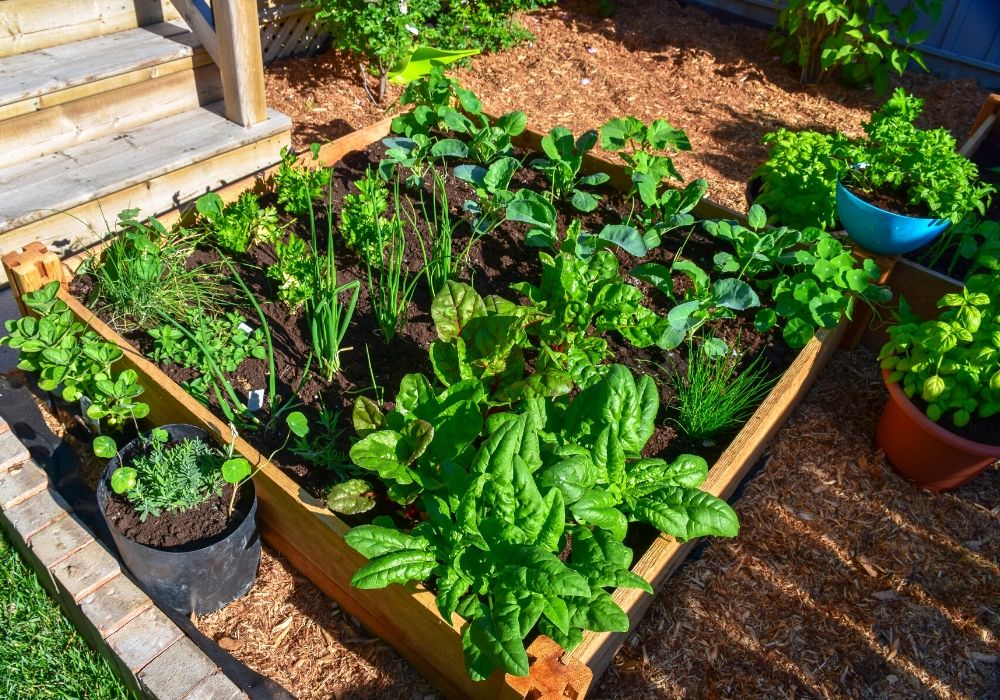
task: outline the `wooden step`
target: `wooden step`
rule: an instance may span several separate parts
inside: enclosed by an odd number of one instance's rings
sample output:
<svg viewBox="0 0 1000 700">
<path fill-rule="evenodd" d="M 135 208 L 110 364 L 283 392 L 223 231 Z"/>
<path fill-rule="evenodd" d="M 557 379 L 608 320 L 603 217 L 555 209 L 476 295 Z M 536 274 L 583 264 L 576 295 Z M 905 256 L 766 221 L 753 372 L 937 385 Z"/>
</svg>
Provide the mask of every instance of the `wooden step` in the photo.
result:
<svg viewBox="0 0 1000 700">
<path fill-rule="evenodd" d="M 26 114 L 0 122 L 0 167 L 35 158 L 108 135 L 127 131 L 156 120 L 218 102 L 223 98 L 221 76 L 215 64 L 208 64 L 195 69 L 170 74 Z"/>
<path fill-rule="evenodd" d="M 195 36 L 180 19 L 102 36 L 0 59 L 0 119 L 6 119 L 131 85 L 153 78 L 187 70 L 211 62 Z"/>
<path fill-rule="evenodd" d="M 120 210 L 139 207 L 144 215 L 160 213 L 190 201 L 205 192 L 277 163 L 281 146 L 288 144 L 291 123 L 288 117 L 269 109 L 267 121 L 246 129 L 224 119 L 221 102 L 205 108 L 198 108 L 162 119 L 120 134 L 105 136 L 50 154 L 0 169 L 0 251 L 15 250 L 36 239 L 62 255 L 79 250 L 100 239 L 106 232 L 105 222 L 113 222 Z"/>
<path fill-rule="evenodd" d="M 169 0 L 53 0 L 0 0 L 0 57 L 15 55 L 99 36 L 178 19 L 180 15 Z"/>
</svg>

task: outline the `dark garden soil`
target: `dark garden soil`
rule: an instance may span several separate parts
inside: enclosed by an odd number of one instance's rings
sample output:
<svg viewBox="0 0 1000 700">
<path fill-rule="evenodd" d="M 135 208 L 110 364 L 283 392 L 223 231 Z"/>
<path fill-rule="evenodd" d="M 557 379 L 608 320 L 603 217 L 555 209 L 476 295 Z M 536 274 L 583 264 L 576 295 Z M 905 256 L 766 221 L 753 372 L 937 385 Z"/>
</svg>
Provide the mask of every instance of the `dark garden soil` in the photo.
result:
<svg viewBox="0 0 1000 700">
<path fill-rule="evenodd" d="M 923 203 L 914 205 L 907 200 L 905 193 L 893 188 L 881 188 L 870 192 L 864 191 L 851 184 L 845 183 L 845 188 L 856 196 L 868 203 L 883 210 L 902 215 L 921 218 L 929 218 L 931 214 L 927 206 Z"/>
<path fill-rule="evenodd" d="M 343 246 L 336 252 L 340 284 L 361 279 L 361 292 L 354 319 L 344 341 L 341 370 L 329 383 L 313 372 L 297 394 L 312 425 L 322 408 L 339 413 L 342 431 L 334 447 L 346 456 L 355 435 L 349 417 L 356 396 L 363 394 L 392 401 L 403 375 L 419 372 L 433 377 L 427 351 L 436 334 L 430 314 L 431 295 L 424 281 L 418 283 L 405 325 L 390 343 L 384 342 L 372 311 L 364 262 L 352 251 Z M 540 282 L 539 250 L 524 245 L 524 225 L 507 221 L 473 246 L 460 278 L 472 284 L 482 295 L 495 294 L 520 299 L 508 286 L 518 281 Z M 274 339 L 278 393 L 286 399 L 300 383 L 310 348 L 309 332 L 301 313 L 291 313 L 285 303 L 271 301 L 261 304 Z M 714 322 L 707 327 L 740 353 L 744 365 L 763 354 L 772 378 L 781 375 L 797 354 L 774 332 L 762 334 L 754 330 L 750 316 Z M 636 349 L 613 333 L 608 335 L 613 360 L 658 379 L 663 405 L 668 406 L 675 395 L 669 378 L 686 369 L 685 350 L 665 352 L 657 348 Z M 646 454 L 670 459 L 684 452 L 695 452 L 713 463 L 727 446 L 732 433 L 707 441 L 686 439 L 669 421 L 669 412 L 661 409 L 660 426 L 647 446 Z M 668 262 L 682 244 L 685 256 L 708 270 L 720 245 L 696 228 L 669 233 L 660 246 L 642 260 Z M 355 191 L 351 184 L 377 163 L 386 149 L 378 142 L 365 151 L 352 153 L 334 167 L 332 196 L 336 230 L 344 194 Z M 256 245 L 238 260 L 245 283 L 260 301 L 276 299 L 277 285 L 264 272 L 276 262 L 272 246 Z M 311 465 L 285 449 L 274 461 L 319 499 L 337 479 L 329 470 Z M 620 223 L 629 213 L 631 204 L 623 194 L 604 187 L 602 207 L 582 217 L 585 230 L 597 230 L 605 223 Z M 267 363 L 251 358 L 229 377 L 238 392 L 267 387 Z M 463 220 L 462 203 L 476 195 L 462 180 L 446 177 L 446 190 L 453 221 Z M 284 427 L 269 433 L 244 431 L 243 436 L 265 455 L 280 447 L 285 437 Z M 643 289 L 648 306 L 663 315 L 671 308 L 667 298 L 650 286 L 627 275 L 626 279 Z M 414 276 L 423 266 L 419 238 L 408 223 L 406 261 Z M 545 188 L 541 173 L 526 168 L 519 170 L 511 187 Z M 148 356 L 153 341 L 144 331 L 130 331 L 123 335 Z M 164 372 L 178 383 L 193 378 L 192 370 L 163 363 Z M 404 191 L 403 212 L 422 211 L 418 195 Z M 70 288 L 84 302 L 90 292 L 90 281 L 79 277 Z M 212 262 L 218 254 L 200 249 L 189 261 L 192 266 Z M 462 250 L 471 230 L 465 222 L 457 229 L 454 250 Z M 616 249 L 623 274 L 641 261 Z M 559 213 L 559 229 L 564 231 L 572 217 L 581 217 L 566 205 Z M 303 224 L 290 220 L 293 232 L 309 239 Z M 689 279 L 677 274 L 674 291 L 681 292 Z M 324 247 L 326 220 L 317 221 Z M 242 309 L 250 324 L 257 325 L 251 310 Z M 209 405 L 222 418 L 217 406 Z M 647 546 L 652 537 L 642 537 Z"/>
<path fill-rule="evenodd" d="M 233 486 L 226 483 L 220 494 L 214 495 L 194 508 L 180 512 L 164 512 L 155 517 L 150 516 L 143 521 L 131 501 L 125 496 L 109 491 L 104 513 L 116 529 L 130 539 L 140 544 L 170 551 L 189 551 L 201 548 L 222 539 L 238 528 L 245 519 L 253 502 L 253 489 L 247 486 L 240 488 L 232 515 L 228 513 Z"/>
</svg>

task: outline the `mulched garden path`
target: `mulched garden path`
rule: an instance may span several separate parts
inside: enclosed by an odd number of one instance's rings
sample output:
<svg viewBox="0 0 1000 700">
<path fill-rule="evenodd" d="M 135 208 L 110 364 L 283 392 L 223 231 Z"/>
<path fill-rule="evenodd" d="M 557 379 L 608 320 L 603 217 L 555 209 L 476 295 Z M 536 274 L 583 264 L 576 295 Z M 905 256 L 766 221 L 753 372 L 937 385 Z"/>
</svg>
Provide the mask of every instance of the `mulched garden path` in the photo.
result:
<svg viewBox="0 0 1000 700">
<path fill-rule="evenodd" d="M 589 698 L 832 697 L 975 698 L 1000 697 L 1000 469 L 994 468 L 954 494 L 935 495 L 918 490 L 894 474 L 870 441 L 886 395 L 872 353 L 862 350 L 838 354 L 774 441 L 767 460 L 735 504 L 743 525 L 739 539 L 713 542 L 664 586 L 649 612 Z M 725 22 L 671 1 L 619 0 L 617 19 L 598 20 L 591 2 L 568 2 L 525 18 L 537 38 L 532 45 L 476 60 L 460 79 L 480 94 L 489 110 L 524 109 L 536 130 L 561 123 L 578 132 L 626 112 L 647 120 L 660 116 L 687 130 L 695 151 L 677 159 L 684 176 L 709 178 L 713 200 L 744 210 L 743 184 L 763 152 L 759 136 L 778 127 L 835 128 L 852 134 L 883 97 L 834 85 L 803 86 L 764 49 L 765 31 Z M 266 551 L 258 583 L 248 596 L 197 623 L 237 657 L 280 682 L 300 698 L 434 698 L 436 691 L 386 645 L 372 638 L 281 559 Z M 293 117 L 295 146 L 331 139 L 384 117 L 356 82 L 350 63 L 331 53 L 314 59 L 278 61 L 267 72 L 269 104 Z M 970 81 L 949 82 L 908 74 L 900 83 L 927 100 L 924 125 L 944 125 L 963 140 L 985 94 Z"/>
</svg>

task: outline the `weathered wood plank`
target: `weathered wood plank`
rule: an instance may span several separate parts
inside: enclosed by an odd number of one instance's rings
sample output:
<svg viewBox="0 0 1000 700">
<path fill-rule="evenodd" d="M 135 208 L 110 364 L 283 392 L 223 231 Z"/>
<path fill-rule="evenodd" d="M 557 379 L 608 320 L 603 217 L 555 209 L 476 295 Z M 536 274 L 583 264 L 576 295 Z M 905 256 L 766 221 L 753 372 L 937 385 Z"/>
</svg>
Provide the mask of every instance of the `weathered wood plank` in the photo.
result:
<svg viewBox="0 0 1000 700">
<path fill-rule="evenodd" d="M 219 117 L 217 104 L 211 109 L 198 109 L 171 116 L 143 126 L 125 134 L 108 136 L 69 147 L 62 151 L 0 169 L 0 233 L 46 218 L 48 211 L 62 212 L 121 190 L 134 186 L 288 129 L 290 124 L 289 118 L 271 111 L 271 118 L 251 128 L 240 127 Z M 24 187 L 24 182 L 32 182 L 32 187 Z"/>
<path fill-rule="evenodd" d="M 13 103 L 157 65 L 164 62 L 193 56 L 199 46 L 198 40 L 181 21 L 175 21 L 70 43 L 9 57 L 0 63 L 0 106 Z"/>
<path fill-rule="evenodd" d="M 48 212 L 47 216 L 0 236 L 0 251 L 16 250 L 34 241 L 40 241 L 62 256 L 82 250 L 98 242 L 107 232 L 106 221 L 112 224 L 118 212 L 129 207 L 139 208 L 144 214 L 155 215 L 189 203 L 205 192 L 219 188 L 272 165 L 277 161 L 280 148 L 290 142 L 290 132 L 285 130 L 260 141 L 223 153 L 215 157 L 109 194 L 63 212 Z M 6 275 L 0 272 L 0 283 L 6 282 Z"/>
<path fill-rule="evenodd" d="M 0 106 L 0 122 L 37 111 L 65 104 L 76 100 L 80 100 L 107 92 L 182 72 L 194 70 L 213 63 L 206 52 L 198 49 L 193 56 L 177 59 L 138 70 L 51 93 Z"/>
<path fill-rule="evenodd" d="M 11 56 L 99 36 L 178 19 L 180 16 L 168 0 L 60 0 L 58 4 L 37 0 L 3 0 L 0 15 L 0 57 Z"/>
<path fill-rule="evenodd" d="M 221 82 L 217 69 L 212 65 L 205 65 L 194 71 L 179 72 L 61 104 L 0 122 L 0 141 L 7 147 L 0 154 L 0 163 L 7 165 L 36 158 L 93 140 L 134 129 L 148 123 L 219 101 L 222 96 Z"/>
</svg>

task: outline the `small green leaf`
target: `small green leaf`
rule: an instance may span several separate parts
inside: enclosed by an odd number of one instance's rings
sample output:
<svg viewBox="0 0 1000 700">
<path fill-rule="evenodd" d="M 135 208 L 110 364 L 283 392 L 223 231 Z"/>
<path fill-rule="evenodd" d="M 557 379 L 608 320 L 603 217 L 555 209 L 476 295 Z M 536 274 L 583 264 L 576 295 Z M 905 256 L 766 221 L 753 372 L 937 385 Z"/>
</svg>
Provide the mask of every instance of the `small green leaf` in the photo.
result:
<svg viewBox="0 0 1000 700">
<path fill-rule="evenodd" d="M 126 467 L 121 467 L 112 472 L 110 483 L 112 490 L 117 494 L 122 494 L 131 490 L 136 486 L 137 480 L 137 472 L 134 468 Z"/>
<path fill-rule="evenodd" d="M 286 423 L 291 432 L 298 437 L 304 437 L 308 434 L 309 430 L 308 422 L 304 414 L 298 411 L 292 411 L 286 418 Z"/>
<path fill-rule="evenodd" d="M 224 462 L 221 469 L 223 478 L 226 482 L 235 485 L 240 483 L 252 474 L 252 467 L 245 458 L 239 457 L 229 459 Z"/>
<path fill-rule="evenodd" d="M 101 435 L 93 440 L 93 453 L 98 457 L 104 459 L 111 459 L 115 457 L 117 453 L 117 445 L 113 438 Z"/>
</svg>

